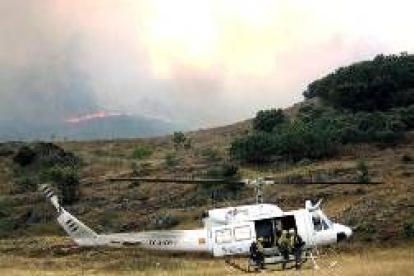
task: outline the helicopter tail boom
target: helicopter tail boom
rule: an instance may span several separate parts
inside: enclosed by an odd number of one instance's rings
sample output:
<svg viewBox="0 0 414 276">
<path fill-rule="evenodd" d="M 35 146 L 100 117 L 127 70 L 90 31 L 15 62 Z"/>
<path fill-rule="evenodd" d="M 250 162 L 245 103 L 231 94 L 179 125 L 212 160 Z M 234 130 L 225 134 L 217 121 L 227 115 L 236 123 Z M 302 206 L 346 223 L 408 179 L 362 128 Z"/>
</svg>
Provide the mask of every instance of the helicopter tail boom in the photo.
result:
<svg viewBox="0 0 414 276">
<path fill-rule="evenodd" d="M 51 186 L 47 184 L 44 184 L 39 187 L 40 191 L 44 194 L 55 208 L 58 214 L 57 221 L 65 231 L 78 245 L 83 246 L 88 246 L 97 245 L 99 236 L 92 230 L 64 209 L 60 204 L 57 196 L 54 192 Z"/>
</svg>

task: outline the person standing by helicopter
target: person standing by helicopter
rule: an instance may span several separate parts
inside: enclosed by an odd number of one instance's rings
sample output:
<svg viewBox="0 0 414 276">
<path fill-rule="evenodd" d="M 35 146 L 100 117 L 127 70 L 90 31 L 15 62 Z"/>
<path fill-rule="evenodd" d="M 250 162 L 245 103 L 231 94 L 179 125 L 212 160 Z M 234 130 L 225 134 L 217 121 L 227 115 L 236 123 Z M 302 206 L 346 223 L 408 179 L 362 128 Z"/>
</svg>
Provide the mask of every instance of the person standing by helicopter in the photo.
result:
<svg viewBox="0 0 414 276">
<path fill-rule="evenodd" d="M 256 240 L 258 241 L 253 241 L 250 247 L 250 258 L 255 262 L 258 269 L 264 269 L 264 251 L 262 243 L 263 238 L 260 237 Z"/>
<path fill-rule="evenodd" d="M 303 240 L 298 233 L 296 227 L 294 230 L 293 241 L 293 245 L 292 247 L 293 253 L 295 260 L 295 267 L 297 270 L 300 269 L 302 263 L 302 259 L 303 247 L 305 244 Z"/>
<path fill-rule="evenodd" d="M 279 246 L 279 250 L 281 254 L 283 257 L 282 269 L 284 270 L 286 267 L 286 265 L 289 261 L 289 255 L 292 249 L 292 245 L 293 240 L 289 231 L 287 230 L 283 230 L 282 233 L 281 237 L 280 237 L 278 242 Z"/>
</svg>

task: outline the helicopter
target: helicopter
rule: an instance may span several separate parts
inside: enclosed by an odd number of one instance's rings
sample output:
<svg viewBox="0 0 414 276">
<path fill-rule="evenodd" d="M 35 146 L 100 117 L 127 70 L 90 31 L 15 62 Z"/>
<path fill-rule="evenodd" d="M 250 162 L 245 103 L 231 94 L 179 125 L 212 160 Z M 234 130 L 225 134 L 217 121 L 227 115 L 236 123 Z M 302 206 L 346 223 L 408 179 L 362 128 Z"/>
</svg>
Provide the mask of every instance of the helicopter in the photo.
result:
<svg viewBox="0 0 414 276">
<path fill-rule="evenodd" d="M 256 204 L 212 209 L 205 211 L 202 216 L 203 228 L 188 230 L 165 230 L 128 233 L 98 234 L 63 208 L 60 204 L 57 196 L 49 184 L 42 184 L 39 188 L 52 204 L 57 213 L 57 221 L 64 230 L 78 246 L 94 247 L 98 246 L 121 247 L 133 247 L 153 250 L 179 252 L 204 252 L 216 257 L 226 257 L 238 255 L 249 255 L 251 243 L 259 238 L 263 239 L 263 245 L 267 263 L 282 263 L 283 259 L 276 245 L 278 237 L 283 230 L 290 231 L 296 231 L 304 241 L 304 258 L 312 260 L 314 268 L 318 268 L 312 253 L 319 246 L 334 244 L 347 240 L 352 236 L 353 232 L 351 227 L 331 221 L 321 209 L 321 199 L 314 205 L 309 199 L 305 203 L 304 208 L 284 212 L 278 205 L 263 203 L 263 185 L 281 184 L 280 183 L 262 178 L 251 180 L 246 179 L 242 180 L 231 181 L 224 179 L 171 179 L 130 177 L 132 178 L 108 178 L 109 181 L 128 181 L 186 183 L 208 184 L 215 183 L 229 183 L 243 185 L 253 185 L 256 190 Z M 355 184 L 357 183 L 332 182 L 328 184 Z M 305 183 L 307 184 L 321 184 L 319 183 Z"/>
</svg>

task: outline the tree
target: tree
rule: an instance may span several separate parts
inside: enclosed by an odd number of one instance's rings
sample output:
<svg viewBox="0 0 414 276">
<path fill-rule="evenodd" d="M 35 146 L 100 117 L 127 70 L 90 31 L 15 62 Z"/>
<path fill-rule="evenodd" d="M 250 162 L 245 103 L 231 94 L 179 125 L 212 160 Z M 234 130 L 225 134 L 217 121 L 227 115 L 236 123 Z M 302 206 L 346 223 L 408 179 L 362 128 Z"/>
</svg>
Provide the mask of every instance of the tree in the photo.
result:
<svg viewBox="0 0 414 276">
<path fill-rule="evenodd" d="M 277 126 L 286 122 L 287 122 L 287 118 L 284 114 L 282 109 L 272 109 L 268 110 L 263 110 L 259 111 L 253 121 L 253 128 L 255 131 L 259 131 L 270 132 Z"/>
<path fill-rule="evenodd" d="M 346 67 L 339 68 L 334 72 L 308 85 L 307 90 L 303 93 L 306 98 L 310 98 L 319 97 L 323 101 L 337 108 L 348 109 L 354 111 L 384 111 L 396 107 L 408 106 L 414 104 L 414 55 L 403 54 L 399 56 L 393 55 L 388 56 L 380 55 L 375 58 L 371 61 L 358 62 Z"/>
<path fill-rule="evenodd" d="M 230 150 L 230 154 L 233 158 L 245 161 L 251 163 L 262 163 L 270 161 L 271 158 L 275 151 L 275 147 L 276 145 L 274 137 L 270 134 L 265 132 L 254 132 L 252 134 L 238 138 L 231 144 Z"/>
<path fill-rule="evenodd" d="M 172 140 L 174 144 L 174 147 L 177 149 L 181 146 L 186 142 L 186 137 L 184 133 L 180 131 L 178 132 L 174 132 Z"/>
</svg>

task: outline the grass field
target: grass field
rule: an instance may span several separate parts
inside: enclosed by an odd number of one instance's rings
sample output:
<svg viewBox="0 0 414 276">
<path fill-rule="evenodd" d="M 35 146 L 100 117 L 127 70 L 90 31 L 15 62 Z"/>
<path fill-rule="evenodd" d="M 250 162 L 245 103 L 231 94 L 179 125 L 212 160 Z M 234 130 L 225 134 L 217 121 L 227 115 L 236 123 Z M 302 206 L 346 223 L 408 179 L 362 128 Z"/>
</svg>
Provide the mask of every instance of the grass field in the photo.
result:
<svg viewBox="0 0 414 276">
<path fill-rule="evenodd" d="M 226 264 L 223 259 L 214 259 L 208 256 L 198 255 L 176 255 L 145 252 L 135 249 L 89 249 L 64 252 L 54 245 L 64 240 L 60 238 L 40 238 L 15 241 L 11 240 L 0 240 L 0 276 L 52 276 L 56 275 L 69 276 L 90 275 L 105 276 L 120 275 L 124 276 L 135 275 L 166 275 L 170 276 L 181 275 L 245 275 L 246 273 Z M 298 271 L 292 270 L 280 271 L 280 265 L 268 267 L 265 274 L 284 275 L 339 275 L 343 276 L 352 275 L 370 276 L 405 275 L 414 275 L 414 247 L 410 245 L 400 245 L 393 248 L 355 248 L 339 254 L 330 253 L 317 261 L 321 269 L 313 270 L 309 262 L 305 264 L 302 270 Z M 231 260 L 242 268 L 246 268 L 246 260 L 242 258 Z M 21 250 L 27 248 L 26 252 Z"/>
</svg>

